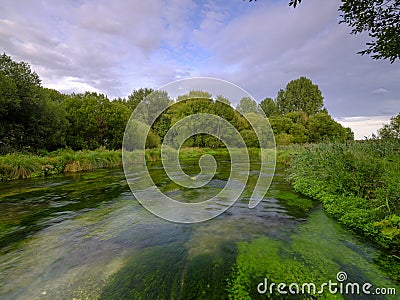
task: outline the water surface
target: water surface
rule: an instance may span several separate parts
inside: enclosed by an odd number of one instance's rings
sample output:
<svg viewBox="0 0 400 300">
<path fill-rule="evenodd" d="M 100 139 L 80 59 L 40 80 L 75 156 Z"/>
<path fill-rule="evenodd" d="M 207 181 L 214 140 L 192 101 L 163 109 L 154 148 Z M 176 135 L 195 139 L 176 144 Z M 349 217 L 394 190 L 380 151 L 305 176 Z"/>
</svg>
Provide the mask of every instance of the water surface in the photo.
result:
<svg viewBox="0 0 400 300">
<path fill-rule="evenodd" d="M 275 282 L 314 282 L 318 284 L 336 279 L 336 274 L 341 271 L 346 272 L 349 282 L 370 283 L 376 287 L 398 287 L 395 282 L 375 263 L 377 258 L 388 255 L 351 234 L 323 213 L 319 204 L 294 192 L 284 180 L 282 170 L 278 170 L 270 189 L 261 204 L 252 210 L 248 208 L 248 199 L 258 175 L 253 169 L 247 188 L 238 202 L 225 213 L 214 219 L 199 224 L 179 224 L 166 221 L 152 215 L 133 198 L 121 169 L 109 169 L 70 175 L 0 183 L 0 299 L 229 299 L 254 299 L 279 298 L 279 295 L 259 295 L 256 286 L 266 278 Z M 191 190 L 179 187 L 167 178 L 160 163 L 149 164 L 152 178 L 163 191 L 178 200 L 195 201 L 214 195 L 224 187 L 229 176 L 229 161 L 220 158 L 216 175 L 208 185 L 199 189 Z M 317 298 L 360 299 L 361 296 L 324 293 Z M 197 161 L 187 160 L 182 168 L 190 174 L 198 172 Z M 396 297 L 373 295 L 365 299 L 396 299 Z M 298 299 L 311 299 L 302 294 Z"/>
</svg>

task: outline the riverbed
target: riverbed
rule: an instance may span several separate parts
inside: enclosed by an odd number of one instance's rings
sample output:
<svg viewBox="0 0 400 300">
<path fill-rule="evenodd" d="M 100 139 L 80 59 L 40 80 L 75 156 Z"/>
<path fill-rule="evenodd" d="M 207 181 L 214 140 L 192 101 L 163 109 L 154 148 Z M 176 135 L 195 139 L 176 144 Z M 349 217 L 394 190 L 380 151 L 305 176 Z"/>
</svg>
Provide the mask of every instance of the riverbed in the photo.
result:
<svg viewBox="0 0 400 300">
<path fill-rule="evenodd" d="M 376 264 L 376 260 L 388 255 L 368 242 L 350 233 L 324 213 L 319 203 L 295 193 L 285 179 L 283 169 L 278 166 L 271 187 L 261 203 L 255 208 L 249 210 L 248 203 L 252 185 L 250 179 L 248 186 L 237 202 L 223 214 L 211 220 L 195 224 L 182 224 L 166 221 L 150 213 L 133 197 L 121 168 L 109 169 L 0 183 L 0 299 L 247 299 L 314 299 L 306 293 L 296 295 L 287 289 L 290 284 L 314 283 L 318 292 L 324 283 L 337 283 L 337 293 L 331 293 L 326 285 L 322 293 L 312 295 L 320 299 L 399 299 L 390 295 L 376 295 L 376 288 L 394 288 L 400 293 L 400 287 Z M 229 177 L 229 160 L 219 159 L 218 171 L 211 182 L 202 188 L 188 189 L 180 187 L 168 180 L 160 162 L 149 164 L 150 174 L 161 190 L 179 199 L 200 199 L 214 194 L 224 187 Z M 371 284 L 370 294 L 345 293 L 346 283 Z M 196 171 L 196 160 L 182 161 L 183 169 Z M 275 287 L 280 283 L 286 283 L 286 294 L 281 294 Z M 266 281 L 277 285 L 262 294 Z M 253 170 L 251 176 L 258 176 L 257 170 Z M 339 290 L 341 282 L 343 290 Z"/>
</svg>

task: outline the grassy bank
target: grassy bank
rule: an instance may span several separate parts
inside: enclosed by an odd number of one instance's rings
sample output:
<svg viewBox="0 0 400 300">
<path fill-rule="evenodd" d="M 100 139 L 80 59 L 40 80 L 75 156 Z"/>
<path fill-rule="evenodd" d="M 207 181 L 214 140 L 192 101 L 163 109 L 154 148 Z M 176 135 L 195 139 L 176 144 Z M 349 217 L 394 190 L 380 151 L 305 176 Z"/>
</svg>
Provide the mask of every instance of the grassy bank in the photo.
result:
<svg viewBox="0 0 400 300">
<path fill-rule="evenodd" d="M 94 150 L 74 151 L 67 149 L 62 149 L 57 151 L 42 155 L 15 153 L 0 156 L 0 181 L 4 181 L 25 178 L 32 178 L 70 172 L 75 172 L 92 170 L 102 168 L 114 167 L 122 165 L 122 158 L 121 151 L 116 151 L 101 149 Z M 199 158 L 202 154 L 221 155 L 228 155 L 227 149 L 195 148 L 183 148 L 179 153 L 180 159 Z M 161 149 L 159 148 L 145 150 L 145 155 L 146 161 L 151 162 L 157 161 L 161 159 Z M 132 152 L 132 162 L 141 157 L 141 152 Z M 249 155 L 257 155 L 260 149 L 248 149 Z"/>
<path fill-rule="evenodd" d="M 293 159 L 287 171 L 288 177 L 295 190 L 305 195 L 321 201 L 326 212 L 343 224 L 354 231 L 371 239 L 397 256 L 399 256 L 400 247 L 400 142 L 395 140 L 390 141 L 370 140 L 362 142 L 356 142 L 348 144 L 327 144 L 309 145 L 300 150 Z"/>
<path fill-rule="evenodd" d="M 69 172 L 76 172 L 117 166 L 122 165 L 121 151 L 113 151 L 101 149 L 92 151 L 75 151 L 63 149 L 58 151 L 52 152 L 45 156 L 41 156 L 30 154 L 25 154 L 17 153 L 0 156 L 0 181 L 3 181 L 22 178 L 31 178 Z"/>
</svg>

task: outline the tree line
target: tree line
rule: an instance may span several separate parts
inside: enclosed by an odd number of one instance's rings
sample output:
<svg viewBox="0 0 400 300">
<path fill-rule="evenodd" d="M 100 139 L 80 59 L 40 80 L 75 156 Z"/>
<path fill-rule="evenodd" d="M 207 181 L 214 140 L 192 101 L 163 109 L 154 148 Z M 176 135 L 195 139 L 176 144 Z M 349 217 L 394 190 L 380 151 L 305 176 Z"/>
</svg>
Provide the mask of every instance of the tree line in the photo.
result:
<svg viewBox="0 0 400 300">
<path fill-rule="evenodd" d="M 159 146 L 168 130 L 180 119 L 186 116 L 198 113 L 208 113 L 217 115 L 229 121 L 241 134 L 248 146 L 257 148 L 258 142 L 254 132 L 243 114 L 260 113 L 261 109 L 269 119 L 277 144 L 317 142 L 326 140 L 337 141 L 353 140 L 353 134 L 349 128 L 344 128 L 331 117 L 323 106 L 323 98 L 320 89 L 308 79 L 304 77 L 289 82 L 285 88 L 279 91 L 276 99 L 267 98 L 259 104 L 249 98 L 242 98 L 236 108 L 232 107 L 230 100 L 220 95 L 213 99 L 211 94 L 203 91 L 193 91 L 174 100 L 170 98 L 166 92 L 161 92 L 146 88 L 135 90 L 127 97 L 110 100 L 106 95 L 92 92 L 63 94 L 55 90 L 42 87 L 39 76 L 24 62 L 16 62 L 4 53 L 0 58 L 0 154 L 21 151 L 33 152 L 44 151 L 51 151 L 67 147 L 77 150 L 98 148 L 117 149 L 121 148 L 125 127 L 132 113 L 142 100 L 153 101 L 176 101 L 175 105 L 169 107 L 153 124 L 147 140 L 147 147 L 155 147 Z M 222 143 L 212 136 L 199 134 L 186 140 L 185 146 L 208 147 L 221 147 Z"/>
</svg>

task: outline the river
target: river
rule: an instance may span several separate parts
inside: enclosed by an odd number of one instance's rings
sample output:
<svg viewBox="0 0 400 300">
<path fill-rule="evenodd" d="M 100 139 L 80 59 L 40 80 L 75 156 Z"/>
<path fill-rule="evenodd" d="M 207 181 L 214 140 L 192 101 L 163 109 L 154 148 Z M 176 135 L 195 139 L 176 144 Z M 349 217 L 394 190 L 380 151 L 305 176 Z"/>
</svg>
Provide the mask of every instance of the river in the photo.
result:
<svg viewBox="0 0 400 300">
<path fill-rule="evenodd" d="M 117 168 L 0 183 L 0 299 L 229 299 L 317 299 L 399 299 L 395 296 L 371 294 L 378 288 L 400 288 L 375 262 L 388 255 L 364 240 L 350 233 L 324 214 L 320 204 L 295 193 L 285 181 L 282 169 L 278 168 L 271 186 L 263 201 L 254 209 L 248 209 L 248 198 L 251 193 L 251 182 L 239 200 L 226 212 L 214 219 L 196 224 L 181 224 L 169 222 L 152 215 L 135 200 L 128 186 L 122 169 Z M 220 161 L 217 174 L 207 186 L 195 189 L 180 188 L 167 179 L 160 162 L 149 164 L 150 174 L 164 192 L 181 199 L 201 199 L 215 193 L 225 185 L 229 174 L 229 162 Z M 338 291 L 333 295 L 326 284 L 324 292 L 313 296 L 278 293 L 276 286 L 283 281 L 287 287 L 292 283 L 314 283 L 317 288 L 330 281 L 337 283 Z M 345 283 L 371 284 L 370 295 L 345 292 Z M 196 161 L 188 160 L 183 163 L 187 170 L 196 170 Z M 276 284 L 272 292 L 263 290 L 266 280 Z M 338 280 L 338 273 L 347 278 Z M 258 176 L 255 170 L 251 176 Z M 340 282 L 343 289 L 340 294 Z"/>
</svg>

